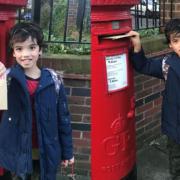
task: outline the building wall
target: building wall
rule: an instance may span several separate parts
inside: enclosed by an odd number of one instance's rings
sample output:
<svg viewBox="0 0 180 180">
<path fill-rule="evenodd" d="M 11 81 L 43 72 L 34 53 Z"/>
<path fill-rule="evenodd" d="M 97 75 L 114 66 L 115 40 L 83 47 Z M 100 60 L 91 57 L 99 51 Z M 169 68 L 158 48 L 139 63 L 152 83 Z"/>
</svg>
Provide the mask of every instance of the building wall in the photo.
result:
<svg viewBox="0 0 180 180">
<path fill-rule="evenodd" d="M 161 3 L 161 16 L 162 18 L 164 14 L 165 15 L 165 19 L 163 18 L 160 20 L 163 21 L 167 22 L 169 19 L 174 18 L 179 18 L 180 16 L 180 1 L 178 0 L 162 0 Z"/>
</svg>

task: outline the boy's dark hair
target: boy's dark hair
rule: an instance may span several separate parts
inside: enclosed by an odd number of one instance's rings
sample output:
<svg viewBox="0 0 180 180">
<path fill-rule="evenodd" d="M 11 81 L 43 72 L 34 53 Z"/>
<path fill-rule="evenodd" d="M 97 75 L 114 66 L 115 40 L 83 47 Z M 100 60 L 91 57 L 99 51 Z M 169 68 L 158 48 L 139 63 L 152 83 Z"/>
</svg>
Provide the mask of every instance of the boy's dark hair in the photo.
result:
<svg viewBox="0 0 180 180">
<path fill-rule="evenodd" d="M 15 26 L 14 25 L 10 31 L 9 38 L 9 44 L 11 51 L 13 48 L 13 44 L 17 42 L 23 42 L 29 38 L 30 37 L 31 37 L 33 41 L 35 39 L 40 48 L 41 49 L 43 45 L 43 40 L 44 38 L 42 30 L 37 24 L 30 22 L 32 23 L 26 22 L 20 22 L 22 23 L 17 23 Z"/>
<path fill-rule="evenodd" d="M 176 18 L 177 19 L 172 19 L 166 24 L 164 32 L 165 32 L 166 39 L 168 44 L 170 43 L 170 37 L 173 33 L 176 37 L 176 35 L 179 36 L 180 34 L 180 19 Z"/>
</svg>

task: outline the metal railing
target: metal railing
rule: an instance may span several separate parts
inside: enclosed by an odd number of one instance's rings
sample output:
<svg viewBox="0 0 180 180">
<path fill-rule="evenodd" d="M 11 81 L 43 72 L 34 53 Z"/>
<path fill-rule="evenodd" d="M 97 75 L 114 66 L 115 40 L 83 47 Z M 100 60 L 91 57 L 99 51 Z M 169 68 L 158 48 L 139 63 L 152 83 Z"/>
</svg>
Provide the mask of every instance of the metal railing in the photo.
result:
<svg viewBox="0 0 180 180">
<path fill-rule="evenodd" d="M 34 0 L 30 0 L 27 7 L 19 10 L 18 17 L 19 21 L 25 20 L 26 21 L 33 21 L 41 25 L 45 35 L 45 39 L 46 43 L 52 43 L 75 44 L 90 44 L 90 0 Z"/>
<path fill-rule="evenodd" d="M 78 44 L 90 44 L 90 0 L 29 0 L 29 4 L 26 8 L 19 10 L 19 20 L 33 21 L 40 24 L 44 31 L 45 37 L 45 41 L 48 43 Z M 167 5 L 164 0 L 141 0 L 139 5 L 137 5 L 131 8 L 131 12 L 133 21 L 133 29 L 138 30 L 150 29 L 162 27 L 165 25 L 165 8 L 167 11 Z M 173 5 L 174 1 L 170 0 L 168 5 L 169 13 L 170 18 L 173 18 Z"/>
<path fill-rule="evenodd" d="M 167 10 L 167 4 L 166 2 L 165 4 L 165 0 L 141 0 L 139 5 L 137 5 L 132 8 L 131 7 L 131 12 L 133 19 L 133 29 L 138 30 L 149 29 L 163 27 L 165 24 L 165 10 Z M 170 15 L 170 18 L 173 18 L 173 5 L 174 1 L 172 0 L 170 0 L 169 4 L 168 5 L 170 7 L 169 11 Z"/>
</svg>

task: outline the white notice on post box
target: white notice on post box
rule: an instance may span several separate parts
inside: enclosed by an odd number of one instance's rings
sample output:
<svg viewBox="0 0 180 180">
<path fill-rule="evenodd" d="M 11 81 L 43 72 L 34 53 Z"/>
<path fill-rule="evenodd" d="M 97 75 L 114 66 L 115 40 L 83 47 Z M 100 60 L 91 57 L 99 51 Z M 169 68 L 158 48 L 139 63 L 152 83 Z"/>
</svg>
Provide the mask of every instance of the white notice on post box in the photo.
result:
<svg viewBox="0 0 180 180">
<path fill-rule="evenodd" d="M 115 91 L 119 90 L 128 86 L 127 68 L 127 59 L 126 54 L 119 54 L 121 55 L 107 56 L 106 57 L 106 68 L 107 74 L 108 90 L 109 92 L 114 91 Z"/>
</svg>

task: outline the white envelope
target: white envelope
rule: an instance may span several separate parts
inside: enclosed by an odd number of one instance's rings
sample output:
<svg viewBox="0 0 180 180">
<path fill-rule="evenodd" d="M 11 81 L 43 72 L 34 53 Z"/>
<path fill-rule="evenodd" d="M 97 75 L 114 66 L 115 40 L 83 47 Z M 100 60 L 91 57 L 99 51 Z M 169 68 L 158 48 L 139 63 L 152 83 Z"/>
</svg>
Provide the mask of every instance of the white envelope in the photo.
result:
<svg viewBox="0 0 180 180">
<path fill-rule="evenodd" d="M 7 110 L 8 106 L 7 105 L 7 84 L 6 75 L 5 75 L 1 77 L 0 78 L 0 110 Z"/>
</svg>

